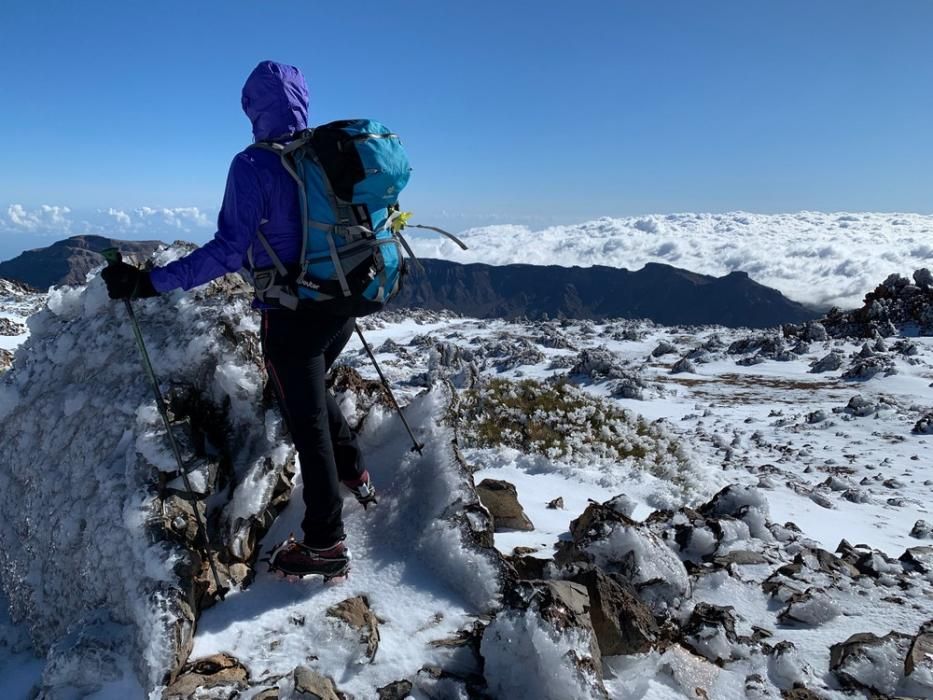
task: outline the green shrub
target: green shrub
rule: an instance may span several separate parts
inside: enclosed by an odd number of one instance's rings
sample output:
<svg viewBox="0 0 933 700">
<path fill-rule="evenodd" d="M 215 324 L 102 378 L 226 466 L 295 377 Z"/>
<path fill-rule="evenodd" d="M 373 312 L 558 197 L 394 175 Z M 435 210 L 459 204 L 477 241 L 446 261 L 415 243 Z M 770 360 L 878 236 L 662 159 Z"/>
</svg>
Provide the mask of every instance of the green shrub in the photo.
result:
<svg viewBox="0 0 933 700">
<path fill-rule="evenodd" d="M 465 446 L 485 448 L 510 447 L 524 452 L 541 454 L 556 461 L 605 460 L 617 461 L 632 460 L 658 477 L 678 480 L 687 459 L 675 437 L 659 424 L 651 423 L 610 401 L 593 396 L 565 381 L 547 383 L 529 379 L 514 381 L 503 379 L 483 380 L 461 393 L 451 409 Z"/>
</svg>

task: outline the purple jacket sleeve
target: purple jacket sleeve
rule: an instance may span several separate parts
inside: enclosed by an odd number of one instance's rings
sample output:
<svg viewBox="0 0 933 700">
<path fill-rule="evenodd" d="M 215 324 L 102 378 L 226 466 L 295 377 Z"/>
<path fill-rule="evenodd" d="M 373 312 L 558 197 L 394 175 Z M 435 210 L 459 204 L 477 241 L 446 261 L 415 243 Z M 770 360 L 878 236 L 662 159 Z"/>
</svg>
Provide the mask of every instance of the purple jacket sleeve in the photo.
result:
<svg viewBox="0 0 933 700">
<path fill-rule="evenodd" d="M 163 267 L 151 270 L 151 281 L 157 292 L 166 292 L 180 287 L 187 290 L 208 282 L 228 272 L 236 272 L 244 266 L 246 253 L 260 224 L 263 210 L 263 198 L 258 174 L 247 156 L 240 154 L 231 163 L 221 210 L 218 219 L 218 230 L 212 240 L 184 257 Z"/>
</svg>

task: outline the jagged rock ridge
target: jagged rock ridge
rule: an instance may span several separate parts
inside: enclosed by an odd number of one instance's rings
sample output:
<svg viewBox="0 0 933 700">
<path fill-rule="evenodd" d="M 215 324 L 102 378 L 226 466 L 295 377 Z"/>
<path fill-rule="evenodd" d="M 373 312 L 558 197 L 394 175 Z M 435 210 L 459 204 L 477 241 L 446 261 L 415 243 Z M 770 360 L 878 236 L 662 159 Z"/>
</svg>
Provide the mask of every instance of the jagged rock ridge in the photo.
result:
<svg viewBox="0 0 933 700">
<path fill-rule="evenodd" d="M 461 264 L 440 260 L 421 260 L 424 271 L 413 270 L 392 306 L 398 307 L 419 307 L 436 310 L 448 309 L 467 316 L 482 318 L 557 317 L 598 320 L 610 318 L 645 318 L 664 324 L 718 324 L 728 326 L 768 327 L 785 323 L 799 323 L 815 318 L 817 313 L 750 279 L 746 273 L 734 272 L 719 278 L 697 274 L 667 265 L 652 263 L 637 271 L 597 266 L 587 268 L 515 264 L 511 265 Z"/>
</svg>

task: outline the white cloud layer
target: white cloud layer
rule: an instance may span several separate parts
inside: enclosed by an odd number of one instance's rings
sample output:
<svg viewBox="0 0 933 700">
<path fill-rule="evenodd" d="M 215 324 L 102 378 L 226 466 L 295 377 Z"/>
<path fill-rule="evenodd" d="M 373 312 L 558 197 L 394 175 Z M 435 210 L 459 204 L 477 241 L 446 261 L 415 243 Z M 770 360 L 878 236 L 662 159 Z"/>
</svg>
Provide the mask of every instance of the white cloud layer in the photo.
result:
<svg viewBox="0 0 933 700">
<path fill-rule="evenodd" d="M 725 214 L 678 214 L 623 218 L 603 218 L 581 224 L 533 230 L 526 226 L 500 225 L 472 229 L 461 235 L 470 250 L 462 251 L 446 239 L 419 237 L 411 242 L 418 256 L 497 265 L 515 263 L 585 266 L 601 265 L 639 270 L 648 262 L 664 263 L 696 272 L 720 276 L 733 271 L 746 271 L 755 281 L 777 289 L 796 301 L 824 306 L 853 307 L 890 273 L 909 274 L 919 267 L 933 267 L 933 216 L 916 214 L 799 212 L 795 214 L 763 215 L 738 212 Z"/>
<path fill-rule="evenodd" d="M 77 212 L 66 206 L 42 205 L 38 208 L 28 209 L 21 204 L 15 203 L 8 205 L 5 216 L 0 212 L 0 234 L 27 233 L 37 235 L 58 237 L 83 234 L 94 234 L 116 237 L 145 235 L 153 238 L 174 237 L 180 234 L 203 234 L 213 228 L 214 223 L 212 214 L 197 207 L 182 207 L 168 208 L 140 207 L 129 211 L 112 207 L 93 211 Z"/>
<path fill-rule="evenodd" d="M 20 204 L 11 204 L 7 209 L 7 220 L 13 228 L 29 232 L 36 232 L 42 229 L 54 228 L 67 233 L 70 227 L 70 221 L 67 215 L 72 212 L 68 206 L 61 206 L 41 205 L 38 209 L 28 210 Z"/>
</svg>

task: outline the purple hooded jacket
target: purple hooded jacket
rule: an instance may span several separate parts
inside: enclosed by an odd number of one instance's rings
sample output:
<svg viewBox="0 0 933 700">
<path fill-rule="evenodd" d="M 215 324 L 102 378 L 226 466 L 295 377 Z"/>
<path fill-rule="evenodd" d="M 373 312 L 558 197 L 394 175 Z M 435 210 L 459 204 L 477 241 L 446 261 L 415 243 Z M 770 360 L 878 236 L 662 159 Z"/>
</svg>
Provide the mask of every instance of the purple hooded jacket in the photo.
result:
<svg viewBox="0 0 933 700">
<path fill-rule="evenodd" d="M 251 245 L 256 268 L 270 267 L 273 263 L 254 235 L 264 219 L 262 230 L 274 251 L 285 264 L 298 262 L 301 249 L 300 211 L 297 184 L 282 166 L 278 155 L 263 149 L 249 148 L 236 155 L 230 167 L 216 234 L 212 240 L 181 259 L 151 271 L 151 281 L 157 291 L 166 292 L 180 287 L 187 290 L 248 266 L 247 252 Z M 308 89 L 302 73 L 295 67 L 264 60 L 250 74 L 243 86 L 241 104 L 251 121 L 255 140 L 285 140 L 307 127 L 308 107 Z"/>
</svg>

